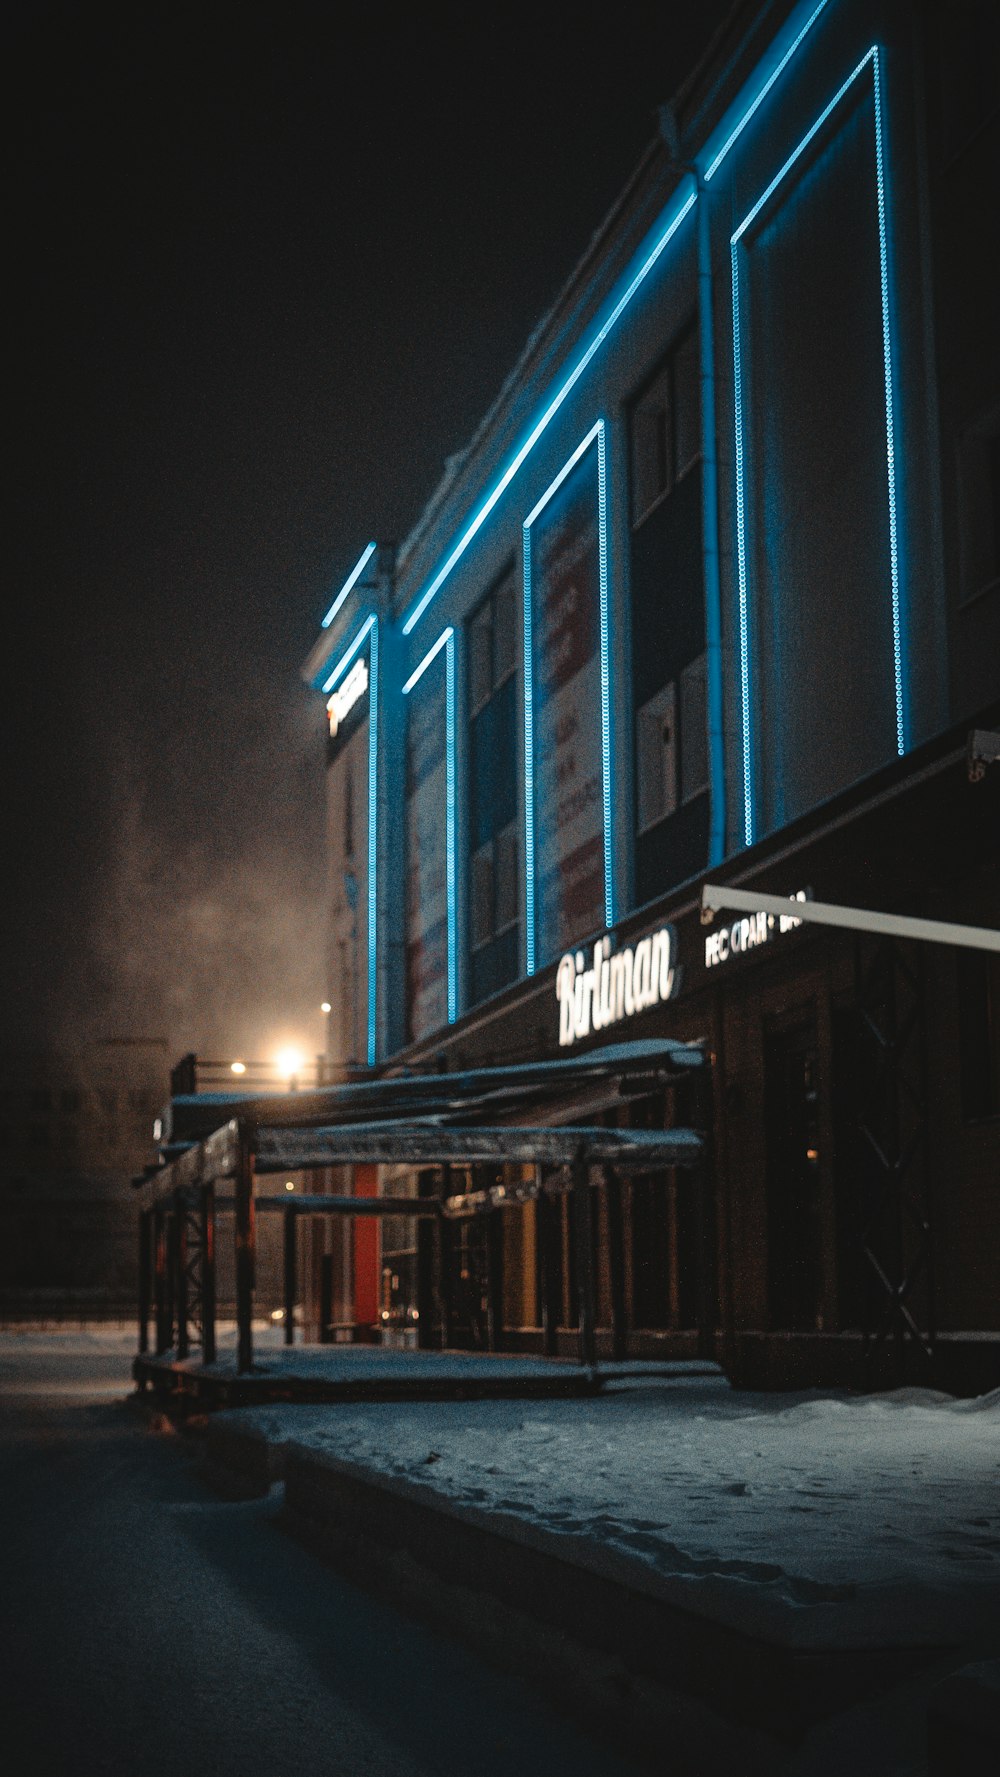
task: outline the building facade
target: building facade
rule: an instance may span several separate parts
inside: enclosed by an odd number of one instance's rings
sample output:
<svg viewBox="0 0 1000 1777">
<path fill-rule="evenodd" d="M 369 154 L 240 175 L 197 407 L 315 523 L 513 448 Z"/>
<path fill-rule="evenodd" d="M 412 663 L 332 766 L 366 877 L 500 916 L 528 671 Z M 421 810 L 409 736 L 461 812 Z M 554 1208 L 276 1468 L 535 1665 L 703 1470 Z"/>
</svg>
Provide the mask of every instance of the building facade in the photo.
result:
<svg viewBox="0 0 1000 1777">
<path fill-rule="evenodd" d="M 169 1074 L 166 1038 L 96 1041 L 76 1051 L 5 1052 L 0 1109 L 0 1317 L 7 1321 L 132 1316 L 137 1281 L 136 1202 L 130 1181 L 155 1157 L 154 1121 L 164 1102 Z"/>
<path fill-rule="evenodd" d="M 1000 361 L 992 278 L 1000 205 L 1000 50 L 995 7 L 880 0 L 806 0 L 803 5 L 737 6 L 506 384 L 401 547 L 369 543 L 328 611 L 303 672 L 328 709 L 329 1068 L 450 1069 L 549 1056 L 623 1036 L 666 1035 L 707 1044 L 714 1059 L 715 1191 L 710 1240 L 673 1176 L 603 1186 L 596 1234 L 605 1349 L 640 1354 L 689 1351 L 708 1266 L 729 1368 L 740 1380 L 858 1380 L 888 1359 L 962 1388 L 997 1381 L 1000 1362 L 1000 957 L 980 948 L 898 943 L 758 912 L 701 923 L 704 882 L 997 929 L 1000 904 L 1000 643 Z M 513 1348 L 572 1350 L 576 1307 L 567 1200 L 460 1225 L 434 1256 L 390 1222 L 350 1238 L 316 1233 L 313 1313 L 329 1325 Z M 659 1100 L 610 1096 L 599 1114 L 647 1122 L 676 1114 Z M 362 1170 L 336 1187 L 373 1192 L 390 1180 Z M 398 1176 L 392 1190 L 434 1191 L 436 1179 Z"/>
</svg>

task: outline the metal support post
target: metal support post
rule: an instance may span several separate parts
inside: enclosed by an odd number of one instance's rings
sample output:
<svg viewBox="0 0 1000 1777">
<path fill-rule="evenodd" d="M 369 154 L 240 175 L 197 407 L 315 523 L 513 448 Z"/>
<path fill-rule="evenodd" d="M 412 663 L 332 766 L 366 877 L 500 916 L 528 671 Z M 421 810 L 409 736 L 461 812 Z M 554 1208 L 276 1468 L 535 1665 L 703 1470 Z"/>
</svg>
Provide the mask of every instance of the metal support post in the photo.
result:
<svg viewBox="0 0 1000 1777">
<path fill-rule="evenodd" d="M 283 1341 L 286 1346 L 294 1345 L 294 1309 L 297 1290 L 296 1274 L 297 1248 L 297 1214 L 290 1204 L 283 1212 L 283 1269 L 284 1291 L 284 1322 Z"/>
<path fill-rule="evenodd" d="M 166 1231 L 165 1212 L 162 1205 L 156 1205 L 152 1212 L 154 1256 L 154 1301 L 155 1355 L 162 1355 L 169 1347 L 166 1294 Z"/>
<path fill-rule="evenodd" d="M 704 1137 L 703 1153 L 694 1173 L 695 1206 L 698 1258 L 698 1282 L 697 1301 L 699 1357 L 714 1361 L 716 1355 L 716 1333 L 718 1318 L 718 1283 L 715 1171 L 713 1159 L 713 1130 L 714 1120 L 713 1083 L 710 1069 L 706 1067 L 690 1086 L 691 1123 Z"/>
<path fill-rule="evenodd" d="M 139 1261 L 138 1282 L 138 1349 L 141 1356 L 147 1353 L 149 1344 L 149 1320 L 151 1292 L 150 1211 L 140 1210 L 138 1220 Z"/>
<path fill-rule="evenodd" d="M 923 978 L 919 954 L 884 939 L 866 957 L 859 947 L 856 965 L 861 1045 L 858 1073 L 861 1084 L 859 1114 L 865 1193 L 858 1231 L 861 1254 L 870 1281 L 864 1328 L 871 1379 L 880 1350 L 892 1350 L 897 1381 L 905 1380 L 908 1347 L 923 1359 L 922 1376 L 930 1374 L 935 1356 L 933 1249 L 926 1176 L 926 1073 Z"/>
<path fill-rule="evenodd" d="M 606 1189 L 612 1345 L 612 1358 L 617 1362 L 625 1357 L 626 1335 L 623 1214 L 622 1205 L 622 1185 L 620 1175 L 612 1167 L 605 1167 Z"/>
<path fill-rule="evenodd" d="M 175 1301 L 177 1325 L 176 1347 L 178 1359 L 185 1360 L 189 1355 L 188 1251 L 185 1195 L 182 1189 L 174 1191 L 174 1255 Z"/>
<path fill-rule="evenodd" d="M 209 1183 L 201 1186 L 200 1199 L 201 1243 L 201 1304 L 202 1310 L 201 1339 L 203 1363 L 210 1364 L 216 1362 L 216 1283 L 215 1260 L 215 1198 L 214 1185 Z"/>
<path fill-rule="evenodd" d="M 572 1195 L 574 1210 L 579 1308 L 580 1361 L 592 1371 L 596 1371 L 596 1302 L 593 1239 L 593 1216 L 588 1164 L 578 1159 L 572 1163 Z"/>
<path fill-rule="evenodd" d="M 536 1165 L 535 1176 L 538 1192 L 536 1203 L 542 1343 L 543 1355 L 554 1356 L 557 1351 L 557 1330 L 560 1320 L 560 1295 L 557 1266 L 558 1220 L 559 1213 L 558 1203 L 542 1189 L 542 1168 Z"/>
<path fill-rule="evenodd" d="M 239 1133 L 239 1148 L 235 1182 L 235 1251 L 237 1342 L 237 1371 L 242 1374 L 252 1369 L 252 1313 L 255 1265 L 255 1215 L 253 1189 L 254 1181 L 253 1155 L 245 1128 L 241 1125 Z"/>
</svg>

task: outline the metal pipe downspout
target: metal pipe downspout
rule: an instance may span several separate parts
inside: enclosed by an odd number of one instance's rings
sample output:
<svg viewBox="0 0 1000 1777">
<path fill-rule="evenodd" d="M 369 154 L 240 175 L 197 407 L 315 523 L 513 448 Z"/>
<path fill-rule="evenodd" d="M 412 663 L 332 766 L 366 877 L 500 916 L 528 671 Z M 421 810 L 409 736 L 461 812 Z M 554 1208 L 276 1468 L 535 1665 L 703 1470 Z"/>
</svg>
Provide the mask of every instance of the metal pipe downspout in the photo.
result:
<svg viewBox="0 0 1000 1777">
<path fill-rule="evenodd" d="M 721 593 L 719 555 L 718 483 L 713 293 L 708 195 L 699 177 L 697 213 L 698 293 L 702 452 L 702 504 L 703 570 L 706 628 L 706 675 L 710 798 L 709 867 L 714 867 L 725 857 L 726 824 Z"/>
</svg>

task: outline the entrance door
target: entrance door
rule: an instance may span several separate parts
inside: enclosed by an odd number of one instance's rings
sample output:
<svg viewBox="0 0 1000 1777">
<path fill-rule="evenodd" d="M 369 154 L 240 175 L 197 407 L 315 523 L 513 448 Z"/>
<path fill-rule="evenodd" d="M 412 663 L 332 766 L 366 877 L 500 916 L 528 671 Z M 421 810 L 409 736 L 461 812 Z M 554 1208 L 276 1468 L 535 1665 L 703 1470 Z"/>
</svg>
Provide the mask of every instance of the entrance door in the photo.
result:
<svg viewBox="0 0 1000 1777">
<path fill-rule="evenodd" d="M 444 1223 L 443 1280 L 447 1321 L 447 1343 L 453 1347 L 476 1350 L 497 1350 L 501 1342 L 502 1286 L 502 1241 L 500 1225 L 501 1210 L 489 1214 Z M 481 1189 L 499 1182 L 502 1175 L 496 1168 L 474 1167 L 469 1180 L 469 1189 Z"/>
<path fill-rule="evenodd" d="M 767 1178 L 768 1282 L 769 1321 L 773 1329 L 814 1331 L 822 1328 L 822 1214 L 819 1121 L 818 1045 L 814 1016 L 793 1028 L 770 1034 L 765 1040 L 765 1127 Z"/>
</svg>

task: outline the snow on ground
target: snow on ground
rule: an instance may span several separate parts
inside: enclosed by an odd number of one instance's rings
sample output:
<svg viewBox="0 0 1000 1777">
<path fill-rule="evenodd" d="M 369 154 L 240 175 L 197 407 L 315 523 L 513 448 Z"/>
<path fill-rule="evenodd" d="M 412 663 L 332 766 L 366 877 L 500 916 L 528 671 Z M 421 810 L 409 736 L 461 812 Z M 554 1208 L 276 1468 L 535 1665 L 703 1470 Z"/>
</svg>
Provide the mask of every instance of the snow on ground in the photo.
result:
<svg viewBox="0 0 1000 1777">
<path fill-rule="evenodd" d="M 920 1640 L 1000 1631 L 1000 1390 L 970 1402 L 915 1388 L 864 1398 L 837 1392 L 772 1395 L 733 1392 L 721 1376 L 654 1377 L 620 1376 L 597 1399 L 275 1406 L 241 1410 L 240 1418 L 278 1443 L 292 1439 L 386 1474 L 417 1480 L 457 1500 L 610 1546 L 669 1578 L 692 1582 L 691 1601 L 722 1586 L 788 1607 L 832 1604 L 845 1632 L 892 1634 Z"/>
<path fill-rule="evenodd" d="M 739 1393 L 703 1366 L 607 1365 L 604 1391 L 594 1398 L 298 1404 L 238 1409 L 239 1421 L 277 1442 L 294 1440 L 381 1472 L 421 1482 L 456 1500 L 614 1549 L 682 1587 L 694 1606 L 715 1609 L 721 1594 L 837 1623 L 837 1635 L 931 1640 L 985 1636 L 1000 1642 L 1000 1390 L 970 1402 L 915 1388 L 866 1398 L 837 1391 L 785 1394 Z M 0 1393 L 21 1391 L 17 1359 L 32 1354 L 32 1375 L 60 1374 L 60 1389 L 71 1387 L 78 1359 L 82 1387 L 90 1358 L 99 1357 L 111 1392 L 129 1393 L 135 1329 L 116 1326 L 0 1330 Z M 360 1347 L 282 1347 L 280 1328 L 254 1329 L 261 1368 L 344 1374 L 467 1374 L 481 1366 L 528 1374 L 552 1368 L 545 1360 L 402 1352 Z"/>
</svg>

